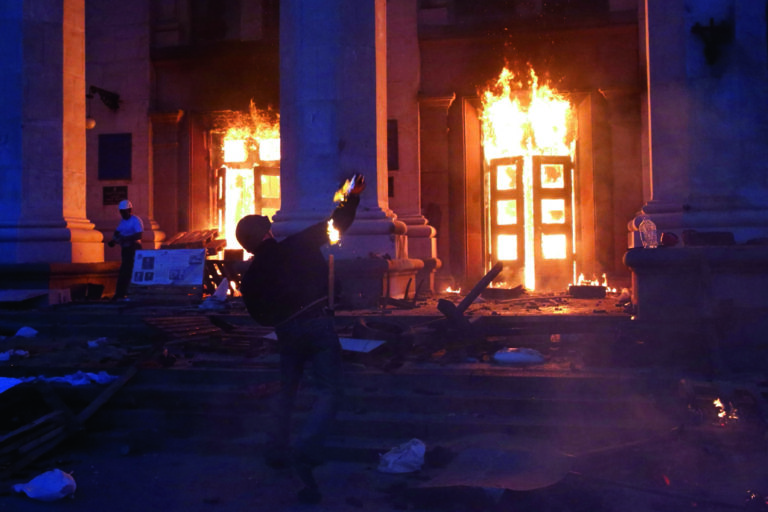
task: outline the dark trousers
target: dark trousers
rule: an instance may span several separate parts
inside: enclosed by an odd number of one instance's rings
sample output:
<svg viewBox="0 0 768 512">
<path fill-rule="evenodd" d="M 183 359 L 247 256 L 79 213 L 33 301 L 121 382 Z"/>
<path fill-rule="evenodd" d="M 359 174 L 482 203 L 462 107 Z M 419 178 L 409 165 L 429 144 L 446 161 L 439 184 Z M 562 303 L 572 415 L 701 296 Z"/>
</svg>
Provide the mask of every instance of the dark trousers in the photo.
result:
<svg viewBox="0 0 768 512">
<path fill-rule="evenodd" d="M 121 265 L 119 271 L 116 287 L 115 298 L 125 298 L 131 280 L 134 264 L 136 251 L 141 249 L 141 244 L 136 243 L 126 247 L 121 247 Z"/>
<path fill-rule="evenodd" d="M 316 399 L 310 412 L 304 423 L 294 444 L 294 448 L 298 454 L 320 461 L 322 457 L 325 440 L 339 408 L 343 396 L 342 379 L 341 346 L 335 329 L 333 316 L 320 316 L 315 318 L 293 320 L 275 328 L 280 348 L 281 388 L 275 404 L 275 422 L 273 436 L 275 444 L 286 449 L 290 446 L 290 437 L 292 425 L 292 416 L 297 393 L 307 364 L 311 363 L 311 373 L 316 391 Z"/>
</svg>

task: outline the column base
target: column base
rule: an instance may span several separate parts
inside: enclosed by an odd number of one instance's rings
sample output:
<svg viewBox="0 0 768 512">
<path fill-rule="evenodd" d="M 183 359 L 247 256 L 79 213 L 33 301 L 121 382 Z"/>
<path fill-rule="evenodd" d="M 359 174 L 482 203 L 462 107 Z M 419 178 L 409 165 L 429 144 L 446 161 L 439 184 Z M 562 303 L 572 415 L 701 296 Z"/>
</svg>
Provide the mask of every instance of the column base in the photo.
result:
<svg viewBox="0 0 768 512">
<path fill-rule="evenodd" d="M 656 358 L 662 359 L 664 353 L 677 354 L 675 363 L 682 364 L 689 357 L 699 357 L 712 372 L 763 370 L 764 353 L 768 348 L 768 341 L 764 333 L 768 331 L 768 317 L 764 314 L 768 307 L 768 246 L 721 246 L 645 249 L 630 249 L 624 256 L 625 263 L 632 271 L 633 302 L 637 307 L 635 320 L 646 336 L 641 339 L 655 349 Z"/>
<path fill-rule="evenodd" d="M 94 263 L 104 261 L 104 247 L 102 234 L 94 229 L 94 225 L 85 219 L 71 219 L 55 225 L 42 225 L 6 227 L 0 226 L 0 263 L 36 263 L 50 262 L 73 263 Z"/>
<path fill-rule="evenodd" d="M 417 284 L 417 273 L 424 268 L 423 260 L 411 259 L 357 258 L 359 259 L 335 259 L 334 270 L 341 283 L 341 287 L 339 291 L 339 309 L 357 309 L 377 307 L 381 297 L 404 298 L 406 289 L 410 289 L 409 296 L 413 298 L 413 293 Z"/>
<path fill-rule="evenodd" d="M 759 208 L 739 209 L 730 205 L 719 208 L 712 204 L 706 204 L 706 209 L 701 206 L 697 208 L 689 205 L 673 205 L 655 202 L 649 202 L 641 209 L 656 224 L 659 235 L 663 232 L 675 233 L 682 242 L 684 231 L 691 230 L 702 232 L 722 232 L 732 234 L 736 243 L 745 243 L 754 240 L 768 237 L 768 210 Z M 642 218 L 638 216 L 631 220 L 628 225 L 629 233 L 629 247 L 634 248 L 642 247 L 638 230 Z"/>
<path fill-rule="evenodd" d="M 768 308 L 768 296 L 765 292 L 768 287 L 768 245 L 735 245 L 728 246 L 660 248 L 656 249 L 631 248 L 624 256 L 624 262 L 632 271 L 633 302 L 637 307 L 637 317 L 644 321 L 698 321 L 710 319 L 725 310 L 734 309 L 750 310 Z"/>
<path fill-rule="evenodd" d="M 50 292 L 45 297 L 48 306 L 51 302 L 51 297 L 55 296 L 68 297 L 65 301 L 77 299 L 79 294 L 85 289 L 99 289 L 100 293 L 98 298 L 92 292 L 88 299 L 96 299 L 114 294 L 115 286 L 120 264 L 119 262 L 101 262 L 99 263 L 34 263 L 0 264 L 0 279 L 5 290 L 46 290 Z"/>
</svg>

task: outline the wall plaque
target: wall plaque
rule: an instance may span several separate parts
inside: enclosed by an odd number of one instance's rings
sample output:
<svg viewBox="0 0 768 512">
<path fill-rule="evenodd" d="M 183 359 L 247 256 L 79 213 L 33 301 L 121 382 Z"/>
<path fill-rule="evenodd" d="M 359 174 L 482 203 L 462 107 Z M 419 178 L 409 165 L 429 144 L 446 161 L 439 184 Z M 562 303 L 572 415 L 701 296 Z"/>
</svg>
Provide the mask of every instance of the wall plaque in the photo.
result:
<svg viewBox="0 0 768 512">
<path fill-rule="evenodd" d="M 112 205 L 118 205 L 120 201 L 128 198 L 128 186 L 110 186 L 106 187 L 103 187 L 103 206 Z"/>
</svg>

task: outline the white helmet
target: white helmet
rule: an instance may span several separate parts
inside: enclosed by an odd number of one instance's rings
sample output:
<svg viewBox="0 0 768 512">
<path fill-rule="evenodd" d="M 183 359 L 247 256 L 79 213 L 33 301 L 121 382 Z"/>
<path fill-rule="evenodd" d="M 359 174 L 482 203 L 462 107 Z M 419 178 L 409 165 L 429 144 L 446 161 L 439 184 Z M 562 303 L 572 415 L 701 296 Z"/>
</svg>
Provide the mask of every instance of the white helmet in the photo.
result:
<svg viewBox="0 0 768 512">
<path fill-rule="evenodd" d="M 119 209 L 122 210 L 132 209 L 132 204 L 128 199 L 120 201 L 119 205 Z"/>
</svg>

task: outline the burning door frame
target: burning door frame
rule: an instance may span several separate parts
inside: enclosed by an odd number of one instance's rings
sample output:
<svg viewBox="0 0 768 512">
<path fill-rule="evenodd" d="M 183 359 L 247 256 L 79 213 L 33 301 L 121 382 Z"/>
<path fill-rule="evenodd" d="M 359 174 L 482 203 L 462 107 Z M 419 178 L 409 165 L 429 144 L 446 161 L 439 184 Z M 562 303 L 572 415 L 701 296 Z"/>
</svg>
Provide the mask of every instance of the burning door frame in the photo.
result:
<svg viewBox="0 0 768 512">
<path fill-rule="evenodd" d="M 572 281 L 574 273 L 574 249 L 575 227 L 573 207 L 573 167 L 570 157 L 536 155 L 530 158 L 519 156 L 494 159 L 489 162 L 486 172 L 486 213 L 485 224 L 487 252 L 489 256 L 488 265 L 500 260 L 506 264 L 503 279 L 508 284 L 524 283 L 527 288 L 564 288 Z M 547 237 L 561 239 L 547 243 Z M 509 243 L 502 243 L 503 236 Z"/>
<path fill-rule="evenodd" d="M 483 169 L 485 225 L 486 266 L 494 264 L 497 259 L 516 262 L 502 278 L 508 284 L 523 284 L 530 289 L 563 289 L 573 281 L 575 255 L 574 175 L 572 161 L 575 151 L 576 122 L 575 107 L 571 99 L 540 82 L 532 68 L 525 74 L 517 74 L 504 67 L 497 79 L 481 92 L 481 105 L 478 113 L 482 136 Z M 516 246 L 505 256 L 501 238 L 506 236 Z M 509 173 L 514 169 L 514 180 L 506 180 L 498 171 L 503 164 Z M 504 204 L 514 215 L 505 215 Z"/>
<path fill-rule="evenodd" d="M 249 112 L 223 112 L 215 116 L 214 127 L 209 131 L 210 141 L 210 160 L 213 165 L 212 173 L 215 194 L 213 211 L 215 218 L 211 220 L 218 226 L 219 233 L 226 238 L 228 248 L 236 250 L 241 249 L 235 237 L 235 225 L 242 216 L 255 213 L 271 217 L 280 207 L 280 159 L 279 114 L 270 110 L 266 111 L 257 109 L 251 101 Z M 232 187 L 231 175 L 235 173 L 242 189 L 234 218 L 231 211 L 232 202 L 226 191 Z"/>
</svg>

